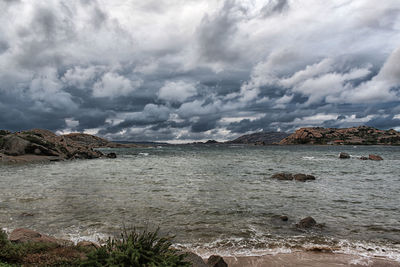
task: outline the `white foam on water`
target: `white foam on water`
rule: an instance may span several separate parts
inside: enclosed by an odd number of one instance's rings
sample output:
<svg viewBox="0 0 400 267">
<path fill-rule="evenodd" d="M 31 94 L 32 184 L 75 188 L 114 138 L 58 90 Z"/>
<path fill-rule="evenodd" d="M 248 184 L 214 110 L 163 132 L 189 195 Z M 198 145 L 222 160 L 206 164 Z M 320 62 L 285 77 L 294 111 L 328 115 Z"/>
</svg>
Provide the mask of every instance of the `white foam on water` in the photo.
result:
<svg viewBox="0 0 400 267">
<path fill-rule="evenodd" d="M 79 234 L 71 234 L 73 233 L 67 234 L 64 236 L 75 244 L 76 244 L 82 241 L 89 241 L 94 243 L 101 244 L 109 238 L 111 236 L 101 233 L 94 232 L 92 233 L 88 233 L 83 235 Z"/>
<path fill-rule="evenodd" d="M 146 156 L 150 155 L 148 154 L 150 153 L 145 153 L 141 152 L 137 155 Z"/>
<path fill-rule="evenodd" d="M 282 242 L 278 242 L 269 240 L 258 240 L 254 243 L 247 241 L 243 238 L 231 238 L 227 239 L 218 239 L 213 242 L 195 245 L 187 243 L 177 243 L 173 246 L 179 249 L 191 251 L 204 258 L 207 258 L 212 255 L 216 254 L 222 256 L 231 256 L 235 257 L 244 256 L 260 256 L 281 254 L 285 254 L 303 251 L 310 251 L 314 248 L 332 250 L 333 253 L 344 254 L 361 257 L 354 260 L 354 264 L 364 265 L 368 266 L 372 261 L 372 259 L 377 257 L 400 262 L 400 245 L 397 247 L 389 247 L 365 242 L 352 242 L 345 240 L 340 240 L 339 242 L 330 244 L 322 244 L 311 242 L 304 243 L 303 245 L 300 239 L 282 240 Z M 266 246 L 260 247 L 256 243 L 261 244 L 266 244 Z M 272 248 L 268 248 L 268 244 L 272 244 Z"/>
<path fill-rule="evenodd" d="M 400 262 L 400 245 L 396 245 L 395 247 L 389 247 L 382 245 L 375 244 L 366 242 L 350 242 L 346 240 L 339 240 L 339 248 L 338 252 L 346 254 L 357 255 L 365 257 L 382 257 L 390 259 L 396 261 Z"/>
</svg>

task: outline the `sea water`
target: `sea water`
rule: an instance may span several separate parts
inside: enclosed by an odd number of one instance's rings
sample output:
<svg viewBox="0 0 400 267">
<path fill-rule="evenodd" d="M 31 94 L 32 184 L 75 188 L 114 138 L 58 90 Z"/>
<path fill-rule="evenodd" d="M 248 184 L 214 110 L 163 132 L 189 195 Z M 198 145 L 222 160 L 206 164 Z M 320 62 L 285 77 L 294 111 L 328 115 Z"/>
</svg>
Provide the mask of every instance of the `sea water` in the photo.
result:
<svg viewBox="0 0 400 267">
<path fill-rule="evenodd" d="M 173 145 L 142 148 L 101 149 L 104 153 L 117 152 L 118 159 L 80 160 L 37 164 L 15 165 L 0 165 L 0 227 L 7 229 L 22 227 L 33 229 L 53 236 L 75 240 L 96 240 L 119 234 L 125 228 L 130 228 L 154 230 L 160 228 L 161 235 L 174 235 L 174 246 L 191 250 L 205 256 L 216 253 L 223 255 L 259 255 L 320 247 L 330 248 L 335 251 L 365 255 L 385 256 L 400 261 L 400 147 L 380 146 L 260 146 L 234 145 Z M 304 173 L 316 176 L 316 180 L 305 182 L 275 180 L 270 178 L 276 172 Z M 299 220 L 310 215 L 323 226 L 308 230 L 298 229 L 295 225 Z M 377 154 L 383 157 L 383 161 L 360 160 L 359 157 Z M 351 155 L 351 159 L 338 159 L 339 152 L 346 152 Z M 281 215 L 289 216 L 287 223 L 279 219 Z"/>
</svg>

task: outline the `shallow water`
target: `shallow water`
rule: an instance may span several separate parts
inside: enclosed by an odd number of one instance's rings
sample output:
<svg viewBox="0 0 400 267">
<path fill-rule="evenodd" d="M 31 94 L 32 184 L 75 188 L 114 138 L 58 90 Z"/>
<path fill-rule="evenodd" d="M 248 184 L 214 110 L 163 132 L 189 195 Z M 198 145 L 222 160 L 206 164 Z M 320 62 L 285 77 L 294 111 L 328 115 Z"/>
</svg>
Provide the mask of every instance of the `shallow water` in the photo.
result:
<svg viewBox="0 0 400 267">
<path fill-rule="evenodd" d="M 366 255 L 381 255 L 400 260 L 400 147 L 364 146 L 268 146 L 264 147 L 219 145 L 201 146 L 180 146 L 132 149 L 103 149 L 107 152 L 114 151 L 120 156 L 116 159 L 105 159 L 22 165 L 0 165 L 0 226 L 9 229 L 20 227 L 30 228 L 52 235 L 76 240 L 101 238 L 119 233 L 123 226 L 154 229 L 159 226 L 162 233 L 175 234 L 176 246 L 189 248 L 205 256 L 215 252 L 225 255 L 258 255 L 315 246 L 325 246 L 334 247 L 340 251 Z M 308 182 L 280 181 L 269 179 L 272 174 L 283 171 L 316 175 L 317 180 Z M 312 216 L 325 227 L 303 232 L 293 225 L 305 216 Z M 356 157 L 380 154 L 385 160 L 378 162 L 360 160 Z M 353 158 L 345 160 L 338 159 L 339 152 L 348 152 Z M 289 221 L 284 223 L 278 219 L 279 215 L 288 215 Z"/>
</svg>

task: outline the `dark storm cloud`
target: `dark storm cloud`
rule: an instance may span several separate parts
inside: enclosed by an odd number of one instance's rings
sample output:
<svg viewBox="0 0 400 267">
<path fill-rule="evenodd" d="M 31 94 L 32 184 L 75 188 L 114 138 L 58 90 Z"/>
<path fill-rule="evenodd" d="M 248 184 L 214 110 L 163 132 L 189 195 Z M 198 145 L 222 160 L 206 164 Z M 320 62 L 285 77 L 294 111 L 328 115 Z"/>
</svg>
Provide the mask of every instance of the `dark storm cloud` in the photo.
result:
<svg viewBox="0 0 400 267">
<path fill-rule="evenodd" d="M 261 12 L 265 18 L 266 17 L 272 15 L 272 14 L 281 13 L 290 7 L 289 6 L 288 0 L 270 0 L 261 10 Z"/>
<path fill-rule="evenodd" d="M 212 15 L 206 14 L 202 20 L 198 29 L 197 28 L 198 36 L 198 41 L 202 58 L 212 62 L 217 61 L 231 61 L 237 58 L 238 54 L 231 50 L 231 43 L 237 30 L 237 22 L 240 18 L 240 16 L 245 10 L 236 4 L 234 0 L 227 0 L 219 11 Z"/>
<path fill-rule="evenodd" d="M 248 1 L 244 0 L 198 1 L 83 1 L 6 1 L 0 2 L 0 102 L 0 128 L 18 130 L 39 127 L 61 132 L 85 131 L 118 140 L 170 140 L 229 139 L 246 132 L 265 130 L 291 131 L 303 126 L 346 127 L 365 124 L 381 128 L 400 128 L 400 3 L 396 0 L 387 0 L 378 5 L 373 1 L 358 0 L 352 1 L 340 0 L 332 2 L 290 0 Z"/>
</svg>

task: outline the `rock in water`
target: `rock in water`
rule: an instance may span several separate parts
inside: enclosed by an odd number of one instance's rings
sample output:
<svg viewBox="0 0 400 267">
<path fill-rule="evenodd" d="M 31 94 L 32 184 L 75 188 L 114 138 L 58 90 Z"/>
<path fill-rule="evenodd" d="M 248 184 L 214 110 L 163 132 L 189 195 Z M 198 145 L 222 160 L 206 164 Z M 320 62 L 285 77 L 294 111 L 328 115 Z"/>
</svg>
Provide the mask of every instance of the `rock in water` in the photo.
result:
<svg viewBox="0 0 400 267">
<path fill-rule="evenodd" d="M 109 153 L 105 156 L 108 158 L 117 158 L 117 157 L 116 153 L 112 152 L 110 153 Z"/>
<path fill-rule="evenodd" d="M 317 222 L 310 216 L 305 218 L 301 220 L 300 221 L 300 222 L 295 225 L 299 228 L 311 228 L 317 225 Z"/>
<path fill-rule="evenodd" d="M 380 161 L 384 159 L 382 157 L 378 155 L 370 154 L 369 157 L 370 160 Z"/>
<path fill-rule="evenodd" d="M 362 156 L 361 155 L 360 160 L 368 160 L 368 158 L 364 156 Z"/>
<path fill-rule="evenodd" d="M 207 264 L 208 262 L 208 266 L 215 267 L 225 267 L 229 266 L 227 264 L 221 256 L 215 255 L 211 255 L 208 259 Z"/>
<path fill-rule="evenodd" d="M 283 221 L 288 221 L 288 216 L 284 215 L 281 215 L 279 218 Z"/>
<path fill-rule="evenodd" d="M 350 155 L 348 153 L 342 152 L 339 154 L 339 158 L 342 159 L 346 159 L 350 158 Z"/>
<path fill-rule="evenodd" d="M 316 179 L 315 176 L 311 175 L 301 174 L 297 174 L 293 175 L 294 180 L 299 181 L 306 182 L 304 181 L 310 180 L 314 180 Z"/>
<path fill-rule="evenodd" d="M 272 174 L 271 178 L 281 180 L 293 180 L 293 175 L 289 173 L 277 173 L 273 175 Z"/>
</svg>

